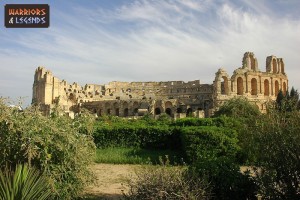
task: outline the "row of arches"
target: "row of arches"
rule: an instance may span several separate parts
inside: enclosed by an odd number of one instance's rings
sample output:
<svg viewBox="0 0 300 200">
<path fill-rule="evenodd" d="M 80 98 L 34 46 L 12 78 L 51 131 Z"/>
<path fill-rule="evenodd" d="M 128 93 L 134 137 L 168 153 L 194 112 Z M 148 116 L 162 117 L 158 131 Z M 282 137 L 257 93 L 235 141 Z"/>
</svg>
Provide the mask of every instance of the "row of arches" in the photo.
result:
<svg viewBox="0 0 300 200">
<path fill-rule="evenodd" d="M 181 104 L 177 102 L 165 101 L 159 100 L 155 102 L 147 102 L 143 101 L 141 102 L 137 101 L 133 102 L 119 101 L 110 101 L 94 103 L 92 101 L 91 103 L 87 102 L 82 105 L 92 111 L 99 116 L 108 115 L 118 116 L 123 117 L 143 115 L 146 113 L 150 113 L 156 116 L 165 113 L 172 117 L 177 114 L 181 114 L 192 115 L 192 113 L 198 110 L 203 110 L 209 107 L 210 103 L 209 102 L 205 102 L 200 105 L 192 105 L 194 106 Z"/>
<path fill-rule="evenodd" d="M 232 85 L 231 90 L 232 93 L 236 93 L 238 95 L 243 95 L 247 92 L 251 94 L 252 95 L 264 94 L 264 96 L 269 96 L 273 95 L 277 96 L 279 92 L 279 90 L 282 90 L 284 94 L 286 93 L 287 89 L 287 84 L 286 80 L 281 80 L 270 78 L 272 79 L 266 78 L 261 78 L 261 82 L 256 78 L 255 77 L 251 78 L 249 83 L 246 83 L 245 77 L 238 76 L 235 82 L 231 82 Z M 226 76 L 222 76 L 223 81 L 221 83 L 221 94 L 224 95 L 229 95 L 230 91 L 230 87 L 229 84 L 230 82 Z"/>
<path fill-rule="evenodd" d="M 279 90 L 282 90 L 284 94 L 286 93 L 287 89 L 287 85 L 285 81 L 283 81 L 281 87 L 278 80 L 276 80 L 273 82 L 272 78 L 271 81 L 268 79 L 264 79 L 263 83 L 263 87 L 257 87 L 259 86 L 259 84 L 256 78 L 252 78 L 251 80 L 251 84 L 250 93 L 252 95 L 264 94 L 264 96 L 268 96 L 273 95 L 277 96 L 277 95 L 279 92 Z M 236 83 L 237 81 L 237 95 L 243 95 L 245 90 L 244 89 L 244 81 L 242 77 L 238 77 Z M 262 88 L 264 89 L 262 90 L 261 88 Z"/>
</svg>

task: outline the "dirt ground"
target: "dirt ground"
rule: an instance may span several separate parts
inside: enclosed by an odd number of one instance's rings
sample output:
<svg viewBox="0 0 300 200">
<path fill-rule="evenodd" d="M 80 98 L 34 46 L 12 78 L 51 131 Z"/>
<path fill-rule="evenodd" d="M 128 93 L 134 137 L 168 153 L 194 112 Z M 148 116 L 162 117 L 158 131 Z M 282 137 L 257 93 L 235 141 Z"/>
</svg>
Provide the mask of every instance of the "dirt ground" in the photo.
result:
<svg viewBox="0 0 300 200">
<path fill-rule="evenodd" d="M 122 198 L 121 197 L 123 192 L 128 192 L 128 187 L 126 187 L 126 180 L 133 177 L 134 175 L 134 170 L 138 168 L 140 166 L 138 165 L 124 165 L 104 164 L 95 164 L 91 167 L 94 172 L 97 178 L 96 185 L 87 187 L 85 191 L 85 193 L 93 197 L 90 199 L 113 199 L 113 200 Z"/>
</svg>

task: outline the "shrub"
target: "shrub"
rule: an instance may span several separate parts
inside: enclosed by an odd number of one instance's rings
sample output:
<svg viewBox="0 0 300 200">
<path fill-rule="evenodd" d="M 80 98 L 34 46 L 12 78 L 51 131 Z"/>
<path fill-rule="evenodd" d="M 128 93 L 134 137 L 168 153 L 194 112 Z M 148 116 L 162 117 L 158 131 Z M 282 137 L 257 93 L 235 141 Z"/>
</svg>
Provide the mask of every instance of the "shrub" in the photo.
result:
<svg viewBox="0 0 300 200">
<path fill-rule="evenodd" d="M 178 138 L 173 136 L 172 129 L 170 126 L 164 125 L 155 125 L 149 126 L 145 124 L 141 123 L 140 124 L 136 123 L 114 123 L 112 124 L 98 124 L 94 133 L 94 141 L 98 148 L 115 147 L 131 147 L 150 148 L 163 149 L 172 148 L 177 145 L 179 142 Z"/>
<path fill-rule="evenodd" d="M 238 145 L 237 132 L 231 129 L 222 127 L 186 127 L 182 129 L 182 137 L 184 152 L 186 152 L 187 158 L 190 163 L 190 170 L 198 175 L 200 179 L 206 176 L 211 185 L 213 196 L 217 199 L 249 199 L 254 198 L 254 194 L 256 189 L 253 179 L 249 175 L 241 173 L 237 161 L 236 156 L 240 149 Z"/>
<path fill-rule="evenodd" d="M 225 102 L 224 105 L 221 106 L 218 111 L 216 111 L 214 115 L 215 117 L 219 116 L 224 115 L 235 118 L 246 118 L 260 115 L 260 112 L 257 106 L 251 103 L 244 97 L 240 97 L 236 98 L 233 98 Z"/>
<path fill-rule="evenodd" d="M 15 168 L 15 171 L 11 168 L 6 167 L 3 172 L 0 170 L 0 200 L 31 200 L 33 199 L 38 200 L 45 200 L 50 198 L 51 192 L 49 184 L 47 178 L 36 169 L 35 168 L 31 168 L 26 164 L 22 165 L 18 164 Z"/>
<path fill-rule="evenodd" d="M 70 199 L 77 196 L 86 184 L 92 181 L 93 177 L 87 166 L 92 163 L 95 152 L 95 147 L 92 137 L 89 132 L 88 126 L 82 123 L 86 120 L 83 115 L 72 121 L 69 117 L 54 115 L 51 118 L 42 116 L 36 107 L 29 108 L 21 112 L 6 106 L 3 101 L 0 104 L 0 168 L 8 164 L 13 165 L 20 163 L 27 163 L 31 166 L 34 166 L 46 174 L 49 178 L 49 182 L 52 189 L 52 195 L 59 199 Z"/>
<path fill-rule="evenodd" d="M 168 200 L 166 199 L 183 200 L 187 199 L 196 200 L 203 200 L 210 199 L 210 190 L 207 183 L 203 180 L 197 178 L 192 174 L 188 173 L 188 171 L 181 167 L 171 167 L 164 165 L 159 167 L 155 166 L 145 166 L 135 173 L 137 174 L 128 182 L 129 190 L 129 194 L 124 194 L 125 198 L 131 200 L 149 199 L 153 199 Z"/>
<path fill-rule="evenodd" d="M 300 115 L 299 111 L 279 111 L 274 109 L 270 111 L 265 115 L 257 119 L 256 125 L 251 128 L 249 133 L 252 137 L 251 144 L 249 141 L 249 147 L 255 154 L 257 159 L 255 164 L 260 170 L 257 174 L 257 181 L 260 187 L 260 192 L 265 197 L 271 199 L 300 199 L 300 161 L 299 157 L 300 147 Z"/>
</svg>

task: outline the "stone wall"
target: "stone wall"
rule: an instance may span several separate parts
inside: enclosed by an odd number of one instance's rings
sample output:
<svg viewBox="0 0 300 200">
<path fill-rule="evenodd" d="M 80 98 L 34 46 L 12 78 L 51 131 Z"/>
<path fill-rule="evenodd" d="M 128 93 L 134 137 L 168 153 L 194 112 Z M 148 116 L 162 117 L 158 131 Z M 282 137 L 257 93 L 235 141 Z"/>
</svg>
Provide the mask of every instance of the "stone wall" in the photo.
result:
<svg viewBox="0 0 300 200">
<path fill-rule="evenodd" d="M 180 81 L 154 82 L 121 82 L 115 81 L 104 85 L 94 84 L 88 84 L 81 86 L 77 83 L 70 84 L 52 75 L 52 72 L 42 67 L 38 67 L 35 72 L 33 91 L 32 103 L 40 104 L 45 114 L 49 114 L 51 108 L 56 104 L 60 105 L 66 113 L 73 115 L 81 110 L 81 108 L 87 108 L 99 116 L 104 115 L 114 115 L 124 117 L 143 115 L 147 113 L 154 116 L 165 113 L 175 118 L 180 118 L 189 115 L 200 117 L 208 117 L 210 114 L 227 100 L 236 96 L 244 96 L 257 105 L 260 110 L 264 111 L 266 102 L 270 100 L 275 100 L 279 89 L 286 93 L 288 86 L 288 80 L 285 73 L 283 60 L 274 56 L 267 57 L 266 66 L 266 72 L 261 72 L 258 67 L 258 63 L 253 53 L 246 52 L 243 59 L 242 66 L 234 71 L 231 78 L 223 68 L 217 71 L 213 84 L 201 84 L 199 80 L 186 82 Z"/>
</svg>

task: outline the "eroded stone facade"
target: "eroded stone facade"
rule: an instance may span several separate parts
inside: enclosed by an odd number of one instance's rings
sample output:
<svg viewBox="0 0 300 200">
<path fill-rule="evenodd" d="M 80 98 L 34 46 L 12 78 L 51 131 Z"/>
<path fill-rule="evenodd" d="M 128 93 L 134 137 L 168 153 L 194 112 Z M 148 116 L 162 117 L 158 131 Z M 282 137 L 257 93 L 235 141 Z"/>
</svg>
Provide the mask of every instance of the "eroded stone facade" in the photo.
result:
<svg viewBox="0 0 300 200">
<path fill-rule="evenodd" d="M 199 80 L 186 82 L 180 81 L 154 82 L 119 82 L 115 81 L 104 85 L 88 84 L 81 86 L 76 83 L 70 84 L 53 76 L 52 72 L 42 67 L 38 67 L 35 72 L 32 103 L 38 103 L 45 114 L 49 114 L 52 107 L 56 104 L 60 105 L 66 113 L 72 116 L 80 111 L 81 108 L 87 108 L 99 116 L 106 115 L 113 115 L 122 117 L 137 116 L 141 116 L 147 113 L 154 116 L 165 113 L 175 118 L 181 118 L 187 115 L 191 115 L 199 117 L 205 117 L 210 116 L 212 112 L 227 100 L 236 96 L 244 96 L 254 103 L 263 111 L 265 110 L 265 103 L 271 100 L 275 100 L 279 90 L 286 92 L 288 87 L 288 80 L 284 70 L 284 63 L 282 59 L 271 56 L 267 57 L 266 64 L 266 72 L 259 71 L 258 63 L 253 53 L 246 52 L 243 58 L 242 67 L 235 70 L 231 78 L 223 68 L 217 71 L 213 84 L 201 84 Z"/>
</svg>

